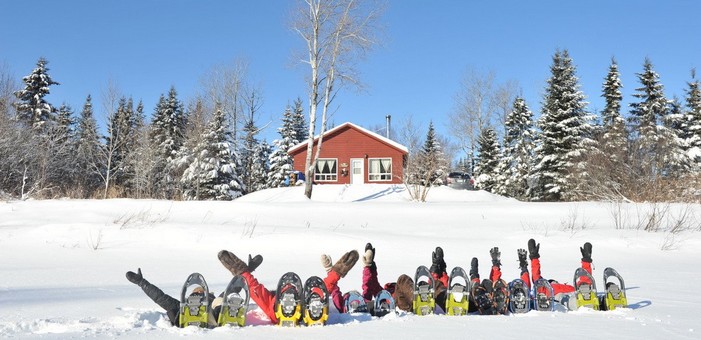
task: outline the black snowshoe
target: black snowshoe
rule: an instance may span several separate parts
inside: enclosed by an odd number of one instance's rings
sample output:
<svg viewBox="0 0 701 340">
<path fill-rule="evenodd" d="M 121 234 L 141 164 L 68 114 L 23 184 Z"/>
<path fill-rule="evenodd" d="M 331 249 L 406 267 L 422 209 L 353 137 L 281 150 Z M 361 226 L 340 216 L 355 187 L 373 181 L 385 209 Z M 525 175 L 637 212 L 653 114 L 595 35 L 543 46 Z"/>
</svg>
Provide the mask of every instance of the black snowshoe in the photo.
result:
<svg viewBox="0 0 701 340">
<path fill-rule="evenodd" d="M 509 302 L 509 309 L 511 313 L 518 314 L 525 313 L 529 312 L 531 307 L 529 290 L 525 282 L 521 279 L 514 279 L 509 285 L 509 292 L 510 297 Z"/>
<path fill-rule="evenodd" d="M 371 314 L 375 316 L 380 317 L 396 311 L 395 305 L 395 301 L 391 294 L 386 290 L 382 290 L 377 295 L 374 300 L 374 306 Z"/>
<path fill-rule="evenodd" d="M 302 302 L 303 290 L 302 281 L 296 273 L 288 272 L 281 277 L 278 283 L 276 294 L 275 309 L 275 314 L 278 320 L 278 325 L 288 327 L 293 327 L 297 326 L 302 316 Z"/>
<path fill-rule="evenodd" d="M 344 294 L 345 308 L 345 313 L 369 313 L 368 306 L 363 296 L 357 290 L 353 290 Z"/>
<path fill-rule="evenodd" d="M 508 314 L 509 298 L 509 294 L 507 284 L 502 278 L 494 283 L 493 296 L 496 313 L 504 315 Z"/>
<path fill-rule="evenodd" d="M 494 289 L 492 281 L 488 279 L 486 279 L 481 282 L 483 283 L 474 284 L 472 288 L 472 293 L 473 299 L 480 314 L 485 315 L 493 315 L 497 314 L 497 310 L 494 301 Z"/>
<path fill-rule="evenodd" d="M 533 283 L 533 309 L 540 311 L 555 311 L 554 298 L 554 290 L 552 286 L 549 281 L 543 278 L 540 278 Z"/>
<path fill-rule="evenodd" d="M 306 280 L 304 287 L 304 302 L 303 321 L 307 326 L 324 325 L 328 319 L 329 299 L 329 295 L 325 284 L 322 279 L 316 276 L 312 276 Z"/>
</svg>

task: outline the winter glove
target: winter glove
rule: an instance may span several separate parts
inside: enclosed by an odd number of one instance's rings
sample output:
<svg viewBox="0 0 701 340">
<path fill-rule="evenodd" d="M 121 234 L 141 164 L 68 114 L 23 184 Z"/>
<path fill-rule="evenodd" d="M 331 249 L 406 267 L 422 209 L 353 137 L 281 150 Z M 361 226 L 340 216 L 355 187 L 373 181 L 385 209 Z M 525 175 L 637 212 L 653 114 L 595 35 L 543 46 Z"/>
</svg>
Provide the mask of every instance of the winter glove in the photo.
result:
<svg viewBox="0 0 701 340">
<path fill-rule="evenodd" d="M 359 255 L 357 250 L 353 250 L 343 255 L 333 266 L 332 270 L 336 272 L 341 278 L 345 277 L 350 270 L 354 266 L 358 259 Z"/>
<path fill-rule="evenodd" d="M 137 273 L 131 272 L 133 271 L 128 271 L 126 274 L 126 278 L 131 282 L 139 286 L 143 279 L 143 276 L 140 268 L 138 268 Z"/>
<path fill-rule="evenodd" d="M 528 242 L 528 248 L 530 255 L 530 259 L 537 259 L 540 257 L 539 254 L 539 249 L 540 243 L 536 244 L 535 240 L 531 238 Z"/>
<path fill-rule="evenodd" d="M 375 248 L 373 247 L 371 243 L 367 243 L 365 248 L 365 252 L 363 256 L 363 262 L 366 267 L 370 267 L 374 265 Z"/>
<path fill-rule="evenodd" d="M 432 254 L 432 265 L 430 269 L 431 273 L 435 273 L 439 275 L 442 275 L 445 271 L 446 273 L 446 264 L 444 260 L 444 255 L 443 251 L 441 247 L 436 247 L 436 249 Z"/>
<path fill-rule="evenodd" d="M 263 260 L 263 258 L 260 254 L 253 257 L 249 254 L 248 259 L 248 265 L 247 263 L 249 273 L 254 271 L 261 264 Z"/>
<path fill-rule="evenodd" d="M 478 279 L 479 279 L 478 266 L 478 259 L 475 257 L 473 257 L 471 261 L 471 267 L 469 272 L 470 278 L 471 280 Z"/>
<path fill-rule="evenodd" d="M 518 249 L 517 254 L 518 252 L 519 268 L 521 268 L 522 272 L 527 271 L 528 264 L 526 260 L 527 252 L 525 249 Z"/>
<path fill-rule="evenodd" d="M 501 254 L 498 248 L 499 247 L 493 247 L 490 251 L 491 259 L 492 257 L 492 262 L 493 266 L 499 267 L 501 266 L 500 257 Z"/>
<path fill-rule="evenodd" d="M 583 247 L 579 247 L 582 255 L 582 261 L 585 262 L 591 263 L 592 261 L 591 254 L 592 256 L 592 247 L 591 243 L 587 242 L 586 242 Z"/>
</svg>

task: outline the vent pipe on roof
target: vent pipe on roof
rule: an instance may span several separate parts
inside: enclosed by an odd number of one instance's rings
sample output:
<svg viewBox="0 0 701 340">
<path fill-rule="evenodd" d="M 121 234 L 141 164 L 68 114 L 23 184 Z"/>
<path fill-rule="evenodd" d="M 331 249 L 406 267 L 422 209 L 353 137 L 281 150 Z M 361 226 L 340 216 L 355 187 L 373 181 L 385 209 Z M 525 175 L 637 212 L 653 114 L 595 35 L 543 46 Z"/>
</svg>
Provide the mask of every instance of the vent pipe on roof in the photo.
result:
<svg viewBox="0 0 701 340">
<path fill-rule="evenodd" d="M 390 129 L 391 119 L 391 115 L 386 115 L 386 138 L 390 139 Z"/>
</svg>

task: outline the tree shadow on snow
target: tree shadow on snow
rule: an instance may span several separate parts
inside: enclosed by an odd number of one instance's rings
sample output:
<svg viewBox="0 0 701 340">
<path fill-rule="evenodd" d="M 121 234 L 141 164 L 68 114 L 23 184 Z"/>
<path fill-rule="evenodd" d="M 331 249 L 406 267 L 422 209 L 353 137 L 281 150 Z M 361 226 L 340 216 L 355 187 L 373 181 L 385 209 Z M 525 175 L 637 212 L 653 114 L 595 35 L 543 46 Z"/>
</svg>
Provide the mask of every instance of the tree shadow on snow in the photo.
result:
<svg viewBox="0 0 701 340">
<path fill-rule="evenodd" d="M 653 303 L 649 300 L 644 300 L 633 304 L 629 304 L 628 307 L 628 308 L 633 309 L 633 310 L 647 307 L 651 305 Z"/>
<path fill-rule="evenodd" d="M 389 195 L 395 193 L 400 193 L 406 190 L 405 189 L 405 188 L 395 185 L 391 186 L 391 187 L 381 191 L 373 194 L 353 201 L 354 202 L 359 202 L 372 200 L 380 197 Z"/>
</svg>

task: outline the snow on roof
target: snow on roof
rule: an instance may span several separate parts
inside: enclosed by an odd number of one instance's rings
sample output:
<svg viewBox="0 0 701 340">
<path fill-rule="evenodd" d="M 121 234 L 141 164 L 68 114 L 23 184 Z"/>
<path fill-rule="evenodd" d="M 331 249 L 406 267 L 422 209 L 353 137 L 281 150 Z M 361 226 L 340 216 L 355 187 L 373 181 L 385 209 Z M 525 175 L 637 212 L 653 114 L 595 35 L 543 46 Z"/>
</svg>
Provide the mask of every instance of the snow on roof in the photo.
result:
<svg viewBox="0 0 701 340">
<path fill-rule="evenodd" d="M 381 141 L 382 142 L 402 151 L 408 153 L 408 148 L 403 145 L 381 135 L 371 131 L 349 122 L 347 122 L 328 130 L 322 135 L 326 136 L 346 127 L 352 127 L 368 135 Z M 289 149 L 288 153 L 297 150 L 297 149 L 307 145 L 308 141 L 304 141 L 296 145 Z M 319 138 L 319 135 L 314 137 L 315 140 Z"/>
</svg>

